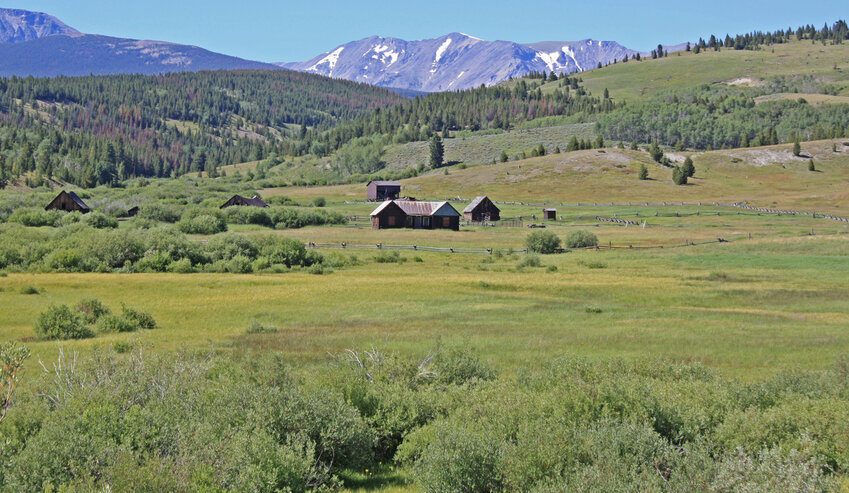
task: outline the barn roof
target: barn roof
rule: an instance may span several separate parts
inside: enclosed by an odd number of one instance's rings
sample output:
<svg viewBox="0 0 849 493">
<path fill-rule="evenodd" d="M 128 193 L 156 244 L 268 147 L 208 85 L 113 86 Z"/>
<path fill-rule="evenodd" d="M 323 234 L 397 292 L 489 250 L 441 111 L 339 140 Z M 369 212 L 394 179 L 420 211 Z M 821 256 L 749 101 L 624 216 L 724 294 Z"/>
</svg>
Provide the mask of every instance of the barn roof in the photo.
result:
<svg viewBox="0 0 849 493">
<path fill-rule="evenodd" d="M 251 198 L 243 197 L 237 194 L 235 195 L 220 207 L 223 208 L 234 205 L 242 205 L 258 207 L 268 207 L 267 203 L 264 202 L 259 196 L 255 195 Z"/>
<path fill-rule="evenodd" d="M 90 208 L 72 191 L 68 193 L 69 197 L 78 205 L 82 208 L 86 209 Z"/>
<path fill-rule="evenodd" d="M 478 196 L 462 211 L 465 213 L 473 212 L 476 207 L 481 204 L 484 200 L 488 200 L 488 196 Z"/>
<path fill-rule="evenodd" d="M 400 182 L 396 181 L 373 180 L 368 183 L 367 186 L 373 183 L 376 185 L 381 186 L 395 186 L 399 187 L 401 186 Z"/>
<path fill-rule="evenodd" d="M 459 214 L 447 201 L 439 202 L 416 201 L 400 200 L 392 200 L 384 202 L 374 210 L 371 214 L 373 216 L 380 214 L 385 208 L 394 203 L 397 206 L 406 214 L 410 216 L 432 216 L 436 215 L 445 216 L 451 216 L 455 215 L 459 216 Z"/>
</svg>

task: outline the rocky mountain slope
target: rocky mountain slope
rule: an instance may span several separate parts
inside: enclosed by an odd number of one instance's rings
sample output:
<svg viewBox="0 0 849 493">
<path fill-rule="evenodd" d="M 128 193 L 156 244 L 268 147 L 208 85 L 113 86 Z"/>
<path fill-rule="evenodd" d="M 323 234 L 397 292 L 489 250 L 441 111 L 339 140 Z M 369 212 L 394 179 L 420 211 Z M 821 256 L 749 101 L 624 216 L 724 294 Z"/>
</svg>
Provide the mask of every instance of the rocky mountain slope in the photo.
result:
<svg viewBox="0 0 849 493">
<path fill-rule="evenodd" d="M 19 43 L 54 35 L 63 34 L 78 34 L 77 30 L 66 25 L 54 17 L 47 14 L 16 9 L 0 9 L 0 43 Z"/>
<path fill-rule="evenodd" d="M 572 73 L 597 67 L 598 63 L 606 64 L 637 52 L 610 41 L 585 40 L 573 42 L 546 42 L 523 44 L 507 41 L 486 41 L 461 33 L 452 33 L 438 38 L 416 41 L 374 36 L 345 44 L 305 62 L 277 64 L 282 67 L 384 86 L 431 92 L 462 89 L 498 83 L 511 77 L 518 77 L 533 71 L 541 72 Z"/>
</svg>

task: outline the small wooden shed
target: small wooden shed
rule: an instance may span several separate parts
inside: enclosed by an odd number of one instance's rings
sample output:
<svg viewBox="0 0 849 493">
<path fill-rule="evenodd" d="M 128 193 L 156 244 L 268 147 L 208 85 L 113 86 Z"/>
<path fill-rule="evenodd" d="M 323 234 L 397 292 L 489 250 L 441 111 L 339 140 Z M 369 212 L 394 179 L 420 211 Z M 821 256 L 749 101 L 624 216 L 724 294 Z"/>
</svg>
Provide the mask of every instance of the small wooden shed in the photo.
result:
<svg viewBox="0 0 849 493">
<path fill-rule="evenodd" d="M 46 206 L 44 210 L 59 210 L 69 212 L 77 211 L 85 214 L 90 212 L 90 208 L 73 192 L 65 192 L 64 190 Z"/>
<path fill-rule="evenodd" d="M 494 203 L 486 196 L 478 196 L 463 211 L 464 220 L 472 222 L 483 222 L 496 221 L 500 220 L 500 209 L 496 207 Z"/>
<path fill-rule="evenodd" d="M 268 206 L 262 199 L 255 195 L 251 198 L 246 198 L 239 195 L 235 195 L 231 198 L 220 207 L 222 209 L 233 206 L 246 206 L 259 207 L 264 208 Z"/>
<path fill-rule="evenodd" d="M 127 216 L 129 217 L 133 217 L 137 216 L 140 210 L 139 206 L 134 206 L 127 211 Z"/>
<path fill-rule="evenodd" d="M 543 209 L 543 218 L 546 220 L 556 220 L 556 214 L 557 210 L 552 208 L 545 208 L 547 209 Z"/>
<path fill-rule="evenodd" d="M 396 181 L 370 181 L 367 185 L 367 201 L 377 201 L 394 200 L 399 198 L 401 190 L 401 184 Z"/>
</svg>

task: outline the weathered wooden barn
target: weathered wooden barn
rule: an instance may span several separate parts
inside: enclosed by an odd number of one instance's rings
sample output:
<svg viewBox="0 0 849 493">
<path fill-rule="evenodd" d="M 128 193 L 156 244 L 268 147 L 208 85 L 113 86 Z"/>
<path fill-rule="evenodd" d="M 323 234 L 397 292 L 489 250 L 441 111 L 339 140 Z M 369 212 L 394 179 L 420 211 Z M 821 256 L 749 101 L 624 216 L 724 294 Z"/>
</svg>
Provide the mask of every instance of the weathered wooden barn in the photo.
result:
<svg viewBox="0 0 849 493">
<path fill-rule="evenodd" d="M 127 216 L 129 217 L 133 217 L 137 216 L 140 210 L 140 206 L 134 206 L 127 211 Z"/>
<path fill-rule="evenodd" d="M 377 201 L 394 200 L 399 198 L 401 190 L 401 184 L 396 181 L 370 181 L 367 185 L 367 200 L 372 201 Z"/>
<path fill-rule="evenodd" d="M 399 200 L 389 200 L 384 202 L 371 213 L 372 224 L 374 229 L 400 228 L 427 229 L 444 229 L 459 230 L 460 213 L 447 202 L 434 202 Z"/>
<path fill-rule="evenodd" d="M 463 216 L 466 221 L 475 222 L 483 222 L 496 221 L 500 220 L 500 209 L 486 196 L 478 196 L 463 211 Z"/>
<path fill-rule="evenodd" d="M 259 207 L 264 208 L 268 206 L 262 199 L 255 195 L 251 198 L 246 198 L 239 195 L 235 195 L 231 198 L 220 207 L 222 209 L 233 206 L 246 206 Z"/>
<path fill-rule="evenodd" d="M 556 213 L 557 213 L 556 209 L 550 208 L 545 208 L 547 209 L 543 209 L 543 218 L 547 220 L 556 220 Z"/>
<path fill-rule="evenodd" d="M 77 211 L 85 214 L 90 212 L 90 208 L 73 192 L 65 192 L 64 190 L 46 206 L 44 210 L 59 210 L 69 212 Z"/>
</svg>

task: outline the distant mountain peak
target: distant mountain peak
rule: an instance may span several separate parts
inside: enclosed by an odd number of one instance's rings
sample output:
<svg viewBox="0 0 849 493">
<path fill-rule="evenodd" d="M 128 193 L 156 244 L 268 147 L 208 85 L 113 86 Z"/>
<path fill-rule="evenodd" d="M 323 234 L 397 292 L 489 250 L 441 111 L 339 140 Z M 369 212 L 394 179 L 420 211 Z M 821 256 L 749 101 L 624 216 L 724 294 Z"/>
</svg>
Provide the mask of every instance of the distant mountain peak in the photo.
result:
<svg viewBox="0 0 849 493">
<path fill-rule="evenodd" d="M 341 45 L 334 49 L 305 62 L 276 64 L 287 68 L 387 87 L 430 92 L 453 90 L 496 84 L 511 77 L 519 77 L 531 72 L 573 73 L 595 68 L 599 62 L 604 64 L 637 53 L 611 41 L 584 40 L 571 42 L 551 41 L 527 44 L 521 44 L 508 41 L 488 41 L 459 32 L 453 32 L 436 38 L 413 41 L 377 36 L 373 36 Z"/>
<path fill-rule="evenodd" d="M 0 8 L 0 43 L 19 43 L 50 36 L 62 34 L 66 35 L 81 34 L 77 30 L 65 24 L 53 16 L 43 13 L 17 9 L 10 9 Z"/>
</svg>

